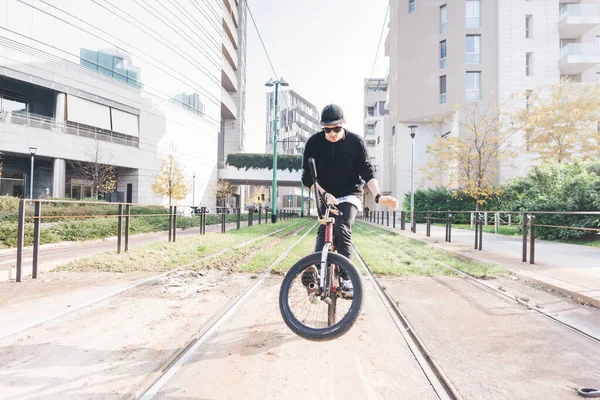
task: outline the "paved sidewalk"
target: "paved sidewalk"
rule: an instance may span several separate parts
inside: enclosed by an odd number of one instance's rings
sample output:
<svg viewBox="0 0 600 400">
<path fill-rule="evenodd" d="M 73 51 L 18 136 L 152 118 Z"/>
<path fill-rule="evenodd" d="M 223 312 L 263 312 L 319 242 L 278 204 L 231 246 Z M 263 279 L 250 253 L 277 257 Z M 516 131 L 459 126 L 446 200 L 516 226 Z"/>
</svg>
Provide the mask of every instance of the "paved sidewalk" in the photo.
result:
<svg viewBox="0 0 600 400">
<path fill-rule="evenodd" d="M 69 262 L 78 258 L 108 251 L 117 251 L 117 237 L 112 237 L 104 240 L 98 240 L 82 242 L 64 242 L 56 244 L 41 245 L 39 253 L 38 272 L 48 271 L 55 267 Z M 16 280 L 16 248 L 0 253 L 0 281 Z M 135 235 L 129 235 L 129 250 L 148 244 L 168 240 L 168 231 L 155 233 Z M 23 253 L 23 277 L 31 276 L 32 270 L 32 247 L 26 247 Z M 199 227 L 177 230 L 177 238 L 199 234 Z M 222 225 L 206 225 L 206 232 L 220 232 Z M 236 223 L 228 223 L 225 230 L 229 231 L 236 228 Z M 248 223 L 242 220 L 242 227 Z M 121 250 L 124 251 L 124 237 Z"/>
<path fill-rule="evenodd" d="M 445 226 L 431 226 L 431 237 L 426 237 L 426 224 L 417 224 L 417 233 L 413 234 L 408 223 L 405 231 L 400 230 L 398 223 L 396 229 L 386 227 L 381 225 L 376 225 L 398 233 L 406 237 L 415 239 L 478 261 L 497 264 L 509 270 L 522 277 L 551 288 L 576 299 L 600 307 L 600 248 L 540 240 L 536 240 L 535 247 L 535 265 L 529 264 L 529 240 L 528 244 L 528 262 L 522 262 L 522 237 L 503 235 L 483 232 L 482 251 L 474 250 L 474 231 L 452 228 L 452 243 L 445 242 Z"/>
</svg>

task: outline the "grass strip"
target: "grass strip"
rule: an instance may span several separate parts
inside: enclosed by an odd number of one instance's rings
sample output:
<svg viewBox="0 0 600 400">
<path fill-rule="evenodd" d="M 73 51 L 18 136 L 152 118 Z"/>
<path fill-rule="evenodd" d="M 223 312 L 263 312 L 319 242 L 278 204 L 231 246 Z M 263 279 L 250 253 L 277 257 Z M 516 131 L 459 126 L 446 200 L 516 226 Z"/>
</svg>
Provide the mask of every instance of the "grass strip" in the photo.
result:
<svg viewBox="0 0 600 400">
<path fill-rule="evenodd" d="M 353 241 L 376 275 L 407 276 L 456 276 L 455 272 L 424 256 L 425 255 L 459 270 L 479 278 L 489 278 L 506 273 L 503 269 L 495 265 L 463 260 L 447 252 L 438 250 L 424 243 L 394 235 L 384 230 L 373 227 L 367 228 L 378 233 L 374 233 L 357 224 L 353 234 Z M 408 249 L 397 244 L 406 245 Z"/>
<path fill-rule="evenodd" d="M 276 224 L 266 224 L 252 226 L 230 231 L 224 234 L 217 233 L 180 238 L 175 243 L 163 242 L 154 243 L 136 248 L 126 253 L 116 254 L 111 252 L 103 253 L 79 259 L 57 268 L 57 270 L 74 271 L 97 271 L 122 273 L 137 271 L 147 271 L 158 272 L 167 270 L 180 265 L 186 264 L 198 259 L 235 246 L 262 235 L 284 228 L 283 232 L 276 234 L 280 235 L 302 225 L 306 225 L 310 222 L 296 220 L 280 221 Z M 250 245 L 252 246 L 273 239 L 268 237 Z"/>
<path fill-rule="evenodd" d="M 304 234 L 305 234 L 309 226 L 315 223 L 311 218 L 310 224 L 295 232 L 291 235 L 282 240 L 274 246 L 257 252 L 239 265 L 239 270 L 245 272 L 261 272 L 265 270 L 291 246 L 295 242 Z M 283 262 L 276 266 L 276 271 L 281 271 L 286 267 L 282 267 Z M 310 232 L 303 240 L 301 243 L 306 241 L 310 236 Z M 292 251 L 297 250 L 298 246 L 296 246 Z M 286 266 L 288 268 L 293 264 L 290 264 Z M 299 256 L 296 261 L 302 257 L 303 256 Z M 289 254 L 286 260 L 290 259 Z"/>
</svg>

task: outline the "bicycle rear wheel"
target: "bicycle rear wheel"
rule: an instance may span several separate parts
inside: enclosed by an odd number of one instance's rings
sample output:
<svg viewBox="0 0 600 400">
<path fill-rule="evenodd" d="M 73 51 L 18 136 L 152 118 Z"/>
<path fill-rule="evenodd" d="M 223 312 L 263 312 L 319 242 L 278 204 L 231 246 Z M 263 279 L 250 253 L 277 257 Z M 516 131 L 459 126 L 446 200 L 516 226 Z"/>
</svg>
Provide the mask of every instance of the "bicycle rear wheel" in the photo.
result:
<svg viewBox="0 0 600 400">
<path fill-rule="evenodd" d="M 359 273 L 349 259 L 336 253 L 329 253 L 327 261 L 332 266 L 336 265 L 346 272 L 353 285 L 353 294 L 351 298 L 342 298 L 338 279 L 327 298 L 322 299 L 318 290 L 318 276 L 313 276 L 317 289 L 308 287 L 305 272 L 314 270 L 313 266 L 320 265 L 321 253 L 313 253 L 298 261 L 288 272 L 284 278 L 280 291 L 279 305 L 281 314 L 288 327 L 296 334 L 306 339 L 316 341 L 325 341 L 335 339 L 346 333 L 354 324 L 360 312 L 362 301 L 363 291 Z M 330 279 L 326 279 L 327 284 Z"/>
</svg>

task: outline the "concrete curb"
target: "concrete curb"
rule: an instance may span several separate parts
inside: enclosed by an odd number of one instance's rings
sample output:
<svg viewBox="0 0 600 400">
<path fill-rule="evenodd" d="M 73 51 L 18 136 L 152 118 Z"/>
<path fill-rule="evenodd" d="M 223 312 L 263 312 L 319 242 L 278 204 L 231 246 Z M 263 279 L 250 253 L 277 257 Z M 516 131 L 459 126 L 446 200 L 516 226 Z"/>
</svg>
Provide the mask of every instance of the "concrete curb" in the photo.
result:
<svg viewBox="0 0 600 400">
<path fill-rule="evenodd" d="M 478 258 L 457 252 L 439 245 L 421 237 L 421 235 L 410 232 L 394 230 L 394 228 L 384 226 L 361 220 L 360 222 L 385 230 L 397 236 L 402 236 L 408 239 L 412 239 L 431 246 L 454 256 L 464 261 L 485 262 L 494 264 L 517 276 L 522 280 L 527 281 L 536 285 L 548 288 L 560 294 L 568 297 L 584 305 L 589 305 L 600 308 L 600 299 L 596 299 L 577 292 L 577 286 L 570 284 L 529 271 L 520 269 L 492 258 L 482 257 Z"/>
</svg>

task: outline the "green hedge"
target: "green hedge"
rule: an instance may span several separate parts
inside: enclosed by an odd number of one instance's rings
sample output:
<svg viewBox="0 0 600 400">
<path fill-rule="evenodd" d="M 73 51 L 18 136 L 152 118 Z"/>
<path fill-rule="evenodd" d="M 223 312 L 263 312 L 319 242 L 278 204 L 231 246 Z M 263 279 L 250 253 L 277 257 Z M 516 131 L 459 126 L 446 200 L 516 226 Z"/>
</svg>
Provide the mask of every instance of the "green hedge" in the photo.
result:
<svg viewBox="0 0 600 400">
<path fill-rule="evenodd" d="M 236 154 L 229 154 L 227 158 L 227 164 L 237 168 L 246 170 L 251 169 L 266 169 L 273 170 L 273 154 L 234 153 Z M 298 171 L 302 169 L 302 155 L 278 155 L 277 160 L 277 169 L 280 170 Z"/>
<path fill-rule="evenodd" d="M 453 196 L 453 191 L 444 187 L 438 187 L 415 191 L 415 210 L 417 213 L 417 222 L 421 223 L 425 222 L 425 213 L 419 213 L 426 211 L 439 211 L 443 212 L 450 211 L 472 211 L 476 208 L 473 200 L 461 200 Z M 481 211 L 498 209 L 500 199 L 495 199 L 479 207 Z M 456 213 L 453 218 L 454 223 L 470 223 L 470 214 Z M 409 213 L 411 196 L 410 191 L 404 195 L 403 210 Z M 441 214 L 432 214 L 431 218 L 445 218 L 445 215 Z"/>
<path fill-rule="evenodd" d="M 503 199 L 506 207 L 515 211 L 558 211 L 573 212 L 600 211 L 600 161 L 577 161 L 568 164 L 548 163 L 533 169 L 526 177 L 513 179 L 507 186 L 505 195 Z M 537 214 L 535 223 L 544 225 L 567 226 L 583 228 L 600 228 L 600 220 L 599 216 L 548 214 Z M 575 230 L 539 227 L 535 229 L 537 237 L 553 240 L 588 239 L 597 235 L 595 231 Z"/>
<path fill-rule="evenodd" d="M 54 243 L 64 241 L 73 241 L 101 239 L 117 235 L 118 219 L 114 217 L 100 218 L 90 219 L 77 219 L 65 220 L 42 225 L 40 232 L 40 244 Z M 131 234 L 142 233 L 148 233 L 168 230 L 169 222 L 167 216 L 143 216 L 137 217 L 131 216 L 130 229 Z M 0 224 L 0 245 L 7 247 L 16 247 L 17 241 L 17 222 L 3 221 Z M 177 217 L 177 228 L 194 228 L 199 227 L 199 217 Z M 25 245 L 32 245 L 33 223 L 27 223 L 25 233 Z M 207 215 L 206 221 L 207 225 L 221 224 L 221 215 Z M 235 214 L 228 214 L 226 222 L 235 222 L 237 217 Z M 247 222 L 247 214 L 241 214 L 241 219 Z"/>
</svg>

